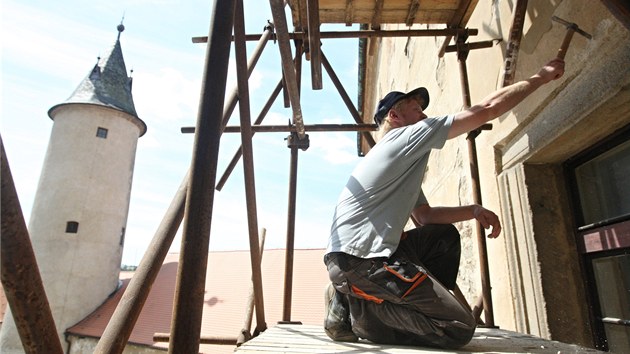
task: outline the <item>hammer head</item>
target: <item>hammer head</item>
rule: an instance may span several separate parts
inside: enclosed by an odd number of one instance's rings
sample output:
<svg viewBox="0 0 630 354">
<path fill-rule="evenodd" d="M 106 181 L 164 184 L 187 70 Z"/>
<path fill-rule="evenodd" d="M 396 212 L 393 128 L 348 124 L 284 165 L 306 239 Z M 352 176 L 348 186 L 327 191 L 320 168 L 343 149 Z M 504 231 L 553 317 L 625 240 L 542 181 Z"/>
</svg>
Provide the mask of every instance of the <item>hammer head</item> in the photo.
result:
<svg viewBox="0 0 630 354">
<path fill-rule="evenodd" d="M 574 23 L 566 21 L 556 16 L 552 16 L 552 20 L 562 24 L 568 29 L 580 34 L 581 35 L 589 39 L 592 39 L 592 36 L 588 33 L 582 30 Z"/>
</svg>

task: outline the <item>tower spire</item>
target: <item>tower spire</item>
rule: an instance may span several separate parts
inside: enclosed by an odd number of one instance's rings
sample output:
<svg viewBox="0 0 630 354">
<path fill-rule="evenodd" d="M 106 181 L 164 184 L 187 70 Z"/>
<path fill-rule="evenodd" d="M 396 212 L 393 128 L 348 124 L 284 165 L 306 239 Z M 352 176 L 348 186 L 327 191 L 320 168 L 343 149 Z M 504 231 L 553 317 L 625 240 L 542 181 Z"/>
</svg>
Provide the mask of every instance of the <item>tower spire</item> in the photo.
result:
<svg viewBox="0 0 630 354">
<path fill-rule="evenodd" d="M 125 28 L 123 24 L 124 20 L 124 12 L 120 23 L 117 27 L 118 33 L 117 41 L 121 40 L 120 39 L 120 36 L 122 32 L 123 32 Z"/>
<path fill-rule="evenodd" d="M 62 105 L 77 103 L 94 104 L 114 108 L 127 113 L 135 117 L 134 122 L 140 126 L 142 136 L 146 131 L 146 124 L 138 117 L 133 100 L 131 89 L 132 79 L 128 76 L 120 42 L 120 35 L 124 30 L 123 19 L 124 21 L 124 14 L 121 23 L 117 26 L 118 32 L 118 36 L 114 45 L 110 51 L 101 56 L 86 78 L 82 81 L 72 95 L 64 102 L 52 107 L 49 111 L 49 116 L 52 117 L 53 110 Z"/>
</svg>

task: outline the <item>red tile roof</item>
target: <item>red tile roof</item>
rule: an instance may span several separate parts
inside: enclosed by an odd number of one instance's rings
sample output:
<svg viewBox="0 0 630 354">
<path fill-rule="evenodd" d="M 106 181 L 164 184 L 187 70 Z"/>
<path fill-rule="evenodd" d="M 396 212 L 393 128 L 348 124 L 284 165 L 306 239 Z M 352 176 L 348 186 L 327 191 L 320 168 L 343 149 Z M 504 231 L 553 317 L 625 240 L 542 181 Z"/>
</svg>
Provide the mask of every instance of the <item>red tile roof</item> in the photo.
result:
<svg viewBox="0 0 630 354">
<path fill-rule="evenodd" d="M 206 280 L 206 294 L 203 309 L 201 336 L 224 337 L 237 337 L 244 324 L 246 303 L 251 283 L 251 271 L 249 251 L 209 252 Z M 324 309 L 323 292 L 329 281 L 326 269 L 323 261 L 324 249 L 295 250 L 291 317 L 291 321 L 299 321 L 305 324 L 322 325 Z M 169 254 L 166 258 L 128 342 L 135 344 L 167 348 L 168 343 L 158 343 L 153 341 L 153 333 L 169 333 L 174 294 L 174 290 L 179 254 Z M 264 250 L 262 265 L 265 319 L 269 328 L 282 319 L 284 284 L 285 250 L 281 249 Z M 100 338 L 129 281 L 124 279 L 122 288 L 118 291 L 94 312 L 74 326 L 68 329 L 69 334 Z M 235 347 L 229 345 L 202 345 L 199 351 L 217 353 L 232 353 Z M 256 322 L 254 313 L 253 331 Z"/>
</svg>

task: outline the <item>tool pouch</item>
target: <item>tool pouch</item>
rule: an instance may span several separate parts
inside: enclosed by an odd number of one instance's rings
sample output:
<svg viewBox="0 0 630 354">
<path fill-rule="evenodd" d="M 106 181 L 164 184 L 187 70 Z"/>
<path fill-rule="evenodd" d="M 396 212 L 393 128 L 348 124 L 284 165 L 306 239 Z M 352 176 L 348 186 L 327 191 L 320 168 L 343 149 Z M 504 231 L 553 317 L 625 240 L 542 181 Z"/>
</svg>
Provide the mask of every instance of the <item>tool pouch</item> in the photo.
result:
<svg viewBox="0 0 630 354">
<path fill-rule="evenodd" d="M 414 264 L 407 262 L 394 261 L 390 263 L 386 262 L 382 262 L 382 264 L 375 264 L 370 271 L 368 278 L 373 282 L 378 284 L 383 288 L 387 289 L 392 295 L 401 300 L 405 298 L 409 294 L 418 286 L 427 279 L 427 275 L 423 268 Z"/>
</svg>

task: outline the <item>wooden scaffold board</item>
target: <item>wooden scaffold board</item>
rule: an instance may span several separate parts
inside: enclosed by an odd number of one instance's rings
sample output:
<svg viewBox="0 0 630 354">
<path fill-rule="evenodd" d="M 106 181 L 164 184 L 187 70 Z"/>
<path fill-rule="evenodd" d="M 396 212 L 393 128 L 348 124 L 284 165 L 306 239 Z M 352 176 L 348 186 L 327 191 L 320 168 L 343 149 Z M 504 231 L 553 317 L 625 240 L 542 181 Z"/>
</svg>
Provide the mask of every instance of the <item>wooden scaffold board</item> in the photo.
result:
<svg viewBox="0 0 630 354">
<path fill-rule="evenodd" d="M 241 354 L 252 353 L 389 353 L 393 354 L 430 353 L 547 353 L 551 354 L 564 353 L 599 353 L 598 351 L 574 345 L 544 339 L 533 336 L 495 328 L 478 328 L 471 342 L 463 348 L 450 351 L 442 349 L 438 349 L 404 346 L 381 345 L 362 340 L 356 343 L 336 342 L 329 339 L 321 326 L 305 325 L 292 325 L 281 324 L 268 329 L 261 334 L 237 348 L 236 352 Z"/>
</svg>

